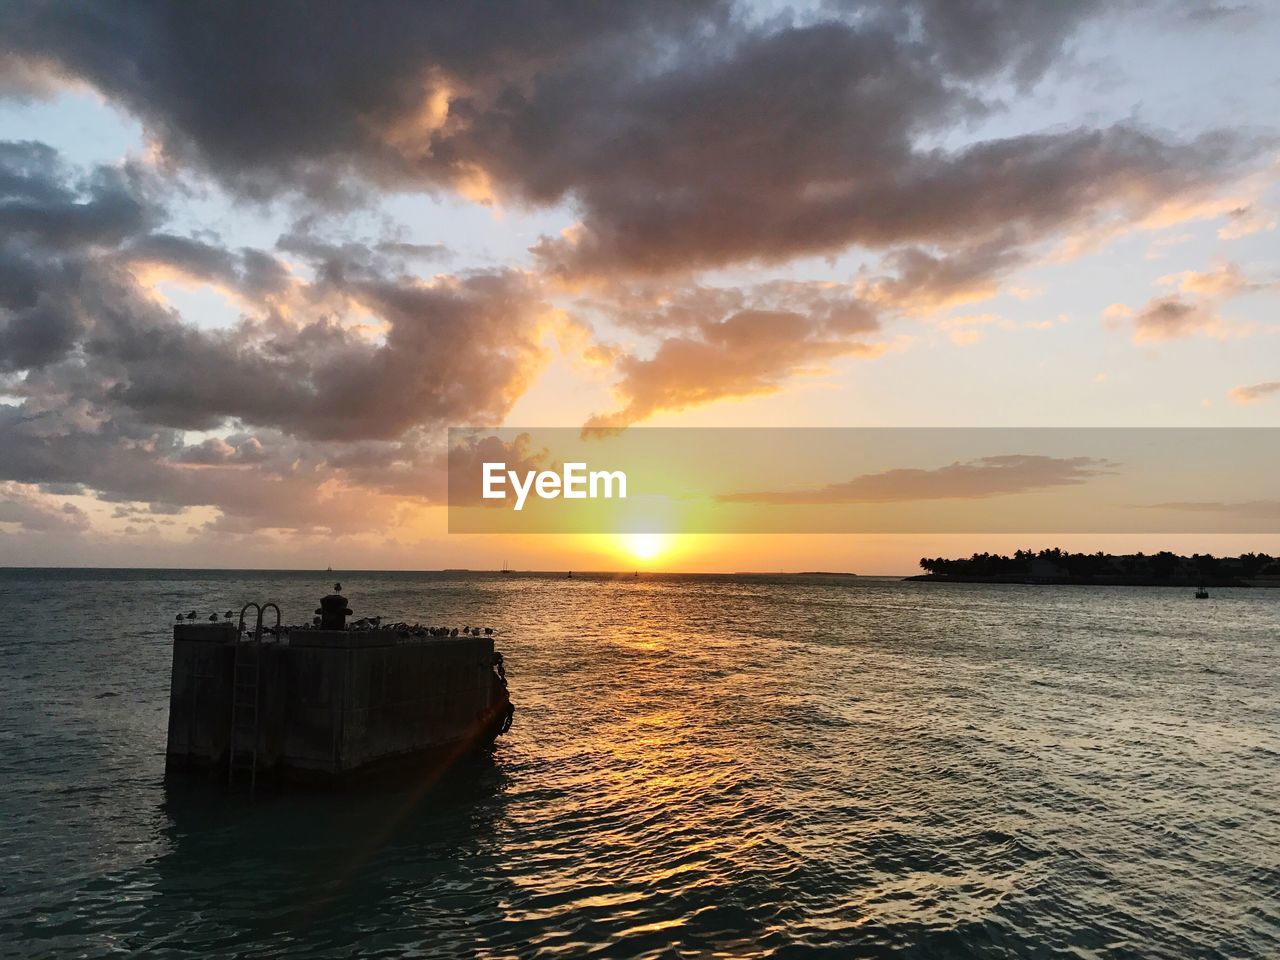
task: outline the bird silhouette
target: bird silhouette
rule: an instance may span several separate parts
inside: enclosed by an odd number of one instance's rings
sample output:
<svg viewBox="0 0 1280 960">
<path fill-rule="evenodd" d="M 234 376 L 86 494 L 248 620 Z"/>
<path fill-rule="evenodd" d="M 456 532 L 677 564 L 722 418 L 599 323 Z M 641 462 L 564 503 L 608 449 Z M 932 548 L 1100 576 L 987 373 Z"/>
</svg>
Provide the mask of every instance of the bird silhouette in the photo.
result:
<svg viewBox="0 0 1280 960">
<path fill-rule="evenodd" d="M 451 629 L 450 636 L 453 637 L 457 637 L 459 632 L 457 627 Z"/>
<path fill-rule="evenodd" d="M 193 610 L 186 614 L 186 619 L 190 621 L 194 621 L 197 616 L 197 611 Z"/>
<path fill-rule="evenodd" d="M 228 610 L 223 613 L 223 618 L 229 621 L 233 616 L 233 611 Z"/>
<path fill-rule="evenodd" d="M 176 615 L 176 621 L 181 622 L 184 618 L 183 614 L 180 613 Z"/>
<path fill-rule="evenodd" d="M 219 618 L 216 612 L 210 614 L 209 618 L 208 618 L 210 622 L 217 622 Z"/>
<path fill-rule="evenodd" d="M 489 627 L 484 627 L 484 634 L 487 636 L 493 636 L 493 628 Z"/>
</svg>

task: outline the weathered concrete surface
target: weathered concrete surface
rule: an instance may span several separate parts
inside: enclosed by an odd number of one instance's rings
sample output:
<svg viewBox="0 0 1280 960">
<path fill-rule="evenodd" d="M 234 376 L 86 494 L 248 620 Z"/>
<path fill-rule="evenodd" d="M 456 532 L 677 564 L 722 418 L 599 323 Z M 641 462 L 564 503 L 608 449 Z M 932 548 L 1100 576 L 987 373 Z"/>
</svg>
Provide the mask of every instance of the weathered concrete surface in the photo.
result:
<svg viewBox="0 0 1280 960">
<path fill-rule="evenodd" d="M 297 630 L 284 642 L 238 641 L 242 659 L 260 655 L 257 776 L 321 780 L 343 778 L 370 769 L 427 758 L 444 762 L 492 740 L 509 704 L 504 683 L 495 675 L 492 637 L 406 639 L 393 630 L 347 631 Z M 226 777 L 232 732 L 232 703 L 237 630 L 222 624 L 180 624 L 175 626 L 166 770 L 205 770 L 218 777 Z M 235 741 L 238 758 L 253 748 L 253 735 L 241 732 Z"/>
</svg>

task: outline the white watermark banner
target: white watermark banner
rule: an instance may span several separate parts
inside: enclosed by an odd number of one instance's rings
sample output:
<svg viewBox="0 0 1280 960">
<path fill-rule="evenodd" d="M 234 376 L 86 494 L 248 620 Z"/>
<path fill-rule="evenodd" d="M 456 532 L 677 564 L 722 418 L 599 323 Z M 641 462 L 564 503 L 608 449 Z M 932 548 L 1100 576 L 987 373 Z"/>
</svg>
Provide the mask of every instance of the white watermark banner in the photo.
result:
<svg viewBox="0 0 1280 960">
<path fill-rule="evenodd" d="M 449 530 L 456 533 L 909 533 L 916 532 L 1249 533 L 1280 532 L 1280 428 L 635 428 L 619 430 L 582 430 L 574 428 L 454 428 L 449 431 L 448 472 Z"/>
</svg>

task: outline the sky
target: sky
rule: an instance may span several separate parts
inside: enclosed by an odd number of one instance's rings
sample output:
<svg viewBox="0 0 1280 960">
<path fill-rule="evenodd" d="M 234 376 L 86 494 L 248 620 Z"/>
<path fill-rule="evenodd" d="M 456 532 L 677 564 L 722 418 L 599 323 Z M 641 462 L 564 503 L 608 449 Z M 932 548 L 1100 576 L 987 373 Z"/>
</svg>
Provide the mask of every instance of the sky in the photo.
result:
<svg viewBox="0 0 1280 960">
<path fill-rule="evenodd" d="M 1023 547 L 1280 551 L 1270 536 L 669 535 L 658 544 L 605 536 L 448 535 L 444 441 L 448 427 L 1280 426 L 1280 143 L 1273 104 L 1280 98 L 1280 5 L 1264 2 L 943 0 L 735 4 L 710 0 L 472 4 L 33 3 L 0 7 L 0 565 L 401 568 L 478 567 L 911 572 L 918 556 Z"/>
</svg>

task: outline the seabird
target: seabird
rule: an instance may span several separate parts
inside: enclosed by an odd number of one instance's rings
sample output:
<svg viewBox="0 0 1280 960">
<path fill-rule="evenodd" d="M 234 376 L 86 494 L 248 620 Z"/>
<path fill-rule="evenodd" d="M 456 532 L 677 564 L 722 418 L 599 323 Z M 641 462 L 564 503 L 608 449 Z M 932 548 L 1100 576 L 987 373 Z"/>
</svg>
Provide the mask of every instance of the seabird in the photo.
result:
<svg viewBox="0 0 1280 960">
<path fill-rule="evenodd" d="M 194 609 L 186 615 L 186 619 L 190 621 L 194 621 L 197 617 L 197 613 Z"/>
<path fill-rule="evenodd" d="M 209 618 L 208 618 L 210 622 L 217 622 L 219 618 L 216 612 L 210 614 Z"/>
<path fill-rule="evenodd" d="M 451 630 L 450 635 L 452 637 L 457 637 L 459 632 L 456 627 Z"/>
<path fill-rule="evenodd" d="M 224 619 L 228 620 L 232 619 L 233 615 L 233 611 L 227 610 L 223 615 Z"/>
<path fill-rule="evenodd" d="M 493 632 L 493 628 L 487 627 L 483 629 L 486 636 L 492 636 Z"/>
</svg>

